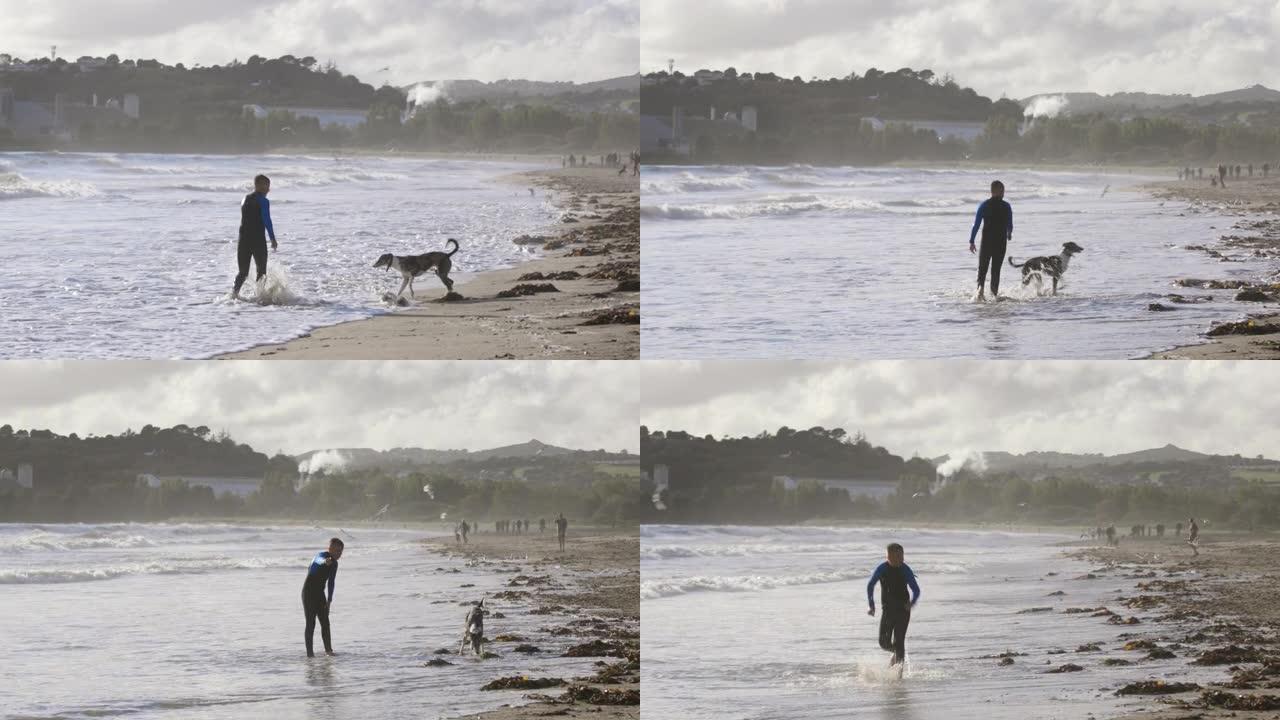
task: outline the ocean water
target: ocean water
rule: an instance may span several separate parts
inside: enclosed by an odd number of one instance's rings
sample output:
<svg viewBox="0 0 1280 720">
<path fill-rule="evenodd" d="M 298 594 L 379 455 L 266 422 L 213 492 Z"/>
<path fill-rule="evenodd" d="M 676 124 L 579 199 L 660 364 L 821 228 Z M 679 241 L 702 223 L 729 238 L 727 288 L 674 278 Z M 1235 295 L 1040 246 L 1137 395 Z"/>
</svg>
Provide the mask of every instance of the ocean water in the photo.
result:
<svg viewBox="0 0 1280 720">
<path fill-rule="evenodd" d="M 534 640 L 546 653 L 526 658 L 499 644 L 500 660 L 443 655 L 454 667 L 423 667 L 441 646 L 457 650 L 469 602 L 505 589 L 506 576 L 428 551 L 421 545 L 422 530 L 175 524 L 48 525 L 0 524 L 0 718 L 108 718 L 200 720 L 320 718 L 448 718 L 520 701 L 521 691 L 478 691 L 490 679 L 516 674 L 563 677 L 593 674 L 592 658 L 557 658 L 573 639 Z M 300 591 L 309 561 L 335 533 L 348 542 L 337 577 L 331 620 L 336 657 L 305 658 Z M 486 606 L 507 616 L 486 621 L 486 634 L 529 634 L 556 621 L 489 599 Z M 317 628 L 316 649 L 324 648 Z"/>
<path fill-rule="evenodd" d="M 1261 274 L 1256 262 L 1223 263 L 1184 246 L 1211 245 L 1235 220 L 1182 202 L 1156 200 L 1135 188 L 1150 177 L 1002 169 L 984 170 L 706 166 L 647 168 L 642 185 L 642 272 L 645 278 L 644 357 L 685 358 L 1129 358 L 1196 341 L 1211 322 L 1244 314 L 1233 292 L 1176 288 L 1173 279 L 1251 277 Z M 975 303 L 977 259 L 967 249 L 976 206 L 988 196 L 991 179 L 1002 179 L 1014 212 L 1015 230 L 1008 254 L 1018 260 L 1060 252 L 1063 242 L 1076 241 L 1085 251 L 1073 258 L 1058 296 L 1020 283 L 1020 270 L 1003 265 L 1001 290 L 1006 302 Z M 1168 294 L 1213 295 L 1213 302 L 1179 306 L 1175 312 L 1151 312 L 1147 306 Z"/>
<path fill-rule="evenodd" d="M 1062 608 L 1107 606 L 1146 619 L 1150 615 L 1116 605 L 1116 590 L 1131 591 L 1135 581 L 1115 578 L 1072 580 L 1090 571 L 1090 565 L 1060 557 L 1062 535 L 984 531 L 817 527 L 653 526 L 641 528 L 642 674 L 645 715 L 693 720 L 750 720 L 882 718 L 886 720 L 1038 719 L 1104 716 L 1122 706 L 1110 693 L 1124 683 L 1156 677 L 1201 679 L 1218 672 L 1188 667 L 1185 660 L 1142 660 L 1131 667 L 1102 667 L 1103 658 L 1120 657 L 1138 661 L 1144 653 L 1121 651 L 1119 637 L 1125 631 L 1150 632 L 1152 626 L 1118 627 L 1084 614 L 1064 615 Z M 901 678 L 887 667 L 890 655 L 877 646 L 879 616 L 867 616 L 866 583 L 890 541 L 901 543 L 923 590 L 907 631 L 907 667 Z M 979 657 L 1008 651 L 1028 653 L 1009 668 Z M 1086 667 L 1081 673 L 1043 674 L 1046 669 L 1070 662 Z M 1091 641 L 1104 643 L 1102 653 L 1076 654 L 1075 648 Z M 1053 607 L 1054 612 L 1018 613 L 1033 607 Z M 1049 595 L 1062 588 L 1066 596 Z"/>
<path fill-rule="evenodd" d="M 447 237 L 460 240 L 452 275 L 464 282 L 468 273 L 515 265 L 539 252 L 510 240 L 545 228 L 558 214 L 541 190 L 532 197 L 524 186 L 496 181 L 502 175 L 537 168 L 527 164 L 397 157 L 302 155 L 232 156 L 122 154 L 1 153 L 0 158 L 0 255 L 8 271 L 0 282 L 0 358 L 197 358 L 295 338 L 317 327 L 395 310 L 382 297 L 399 289 L 399 273 L 371 267 L 382 253 L 415 254 L 444 249 Z M 233 302 L 228 299 L 235 275 L 240 203 L 260 171 L 272 177 L 271 208 L 280 250 L 269 255 L 269 280 L 257 302 Z M 431 273 L 414 283 L 419 299 L 444 295 L 443 285 Z M 244 295 L 255 298 L 252 267 Z"/>
</svg>

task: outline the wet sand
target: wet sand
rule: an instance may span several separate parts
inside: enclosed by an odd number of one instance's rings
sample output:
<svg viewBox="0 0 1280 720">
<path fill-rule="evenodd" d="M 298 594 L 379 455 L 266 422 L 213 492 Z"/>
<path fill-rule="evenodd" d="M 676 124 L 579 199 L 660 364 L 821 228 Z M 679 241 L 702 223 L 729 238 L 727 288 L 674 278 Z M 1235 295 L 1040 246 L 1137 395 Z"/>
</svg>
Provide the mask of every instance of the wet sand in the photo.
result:
<svg viewBox="0 0 1280 720">
<path fill-rule="evenodd" d="M 511 586 L 529 595 L 511 600 L 541 610 L 562 606 L 564 610 L 548 616 L 545 639 L 554 635 L 575 635 L 575 641 L 596 648 L 587 655 L 596 658 L 597 675 L 578 678 L 564 678 L 564 685 L 530 690 L 521 696 L 523 704 L 506 706 L 487 712 L 469 716 L 465 720 L 521 720 L 551 716 L 638 720 L 640 716 L 639 635 L 639 530 L 618 531 L 576 527 L 570 525 L 566 551 L 560 553 L 554 531 L 521 535 L 499 535 L 488 531 L 472 536 L 464 547 L 446 539 L 427 541 L 433 551 L 461 555 L 473 562 L 490 564 L 512 575 Z M 603 573 L 597 577 L 582 578 L 579 584 L 559 589 L 537 582 L 554 565 L 579 573 Z M 524 640 L 537 646 L 540 638 L 536 635 Z M 459 688 L 465 692 L 479 688 Z"/>
<path fill-rule="evenodd" d="M 551 194 L 570 220 L 538 237 L 521 240 L 547 249 L 545 257 L 510 268 L 454 278 L 460 299 L 443 300 L 440 284 L 429 274 L 416 283 L 417 297 L 396 312 L 318 329 L 287 343 L 266 345 L 222 356 L 218 359 L 639 359 L 640 266 L 639 179 L 610 168 L 582 168 L 524 172 L 501 179 L 522 187 L 536 186 Z M 503 298 L 498 294 L 518 287 L 550 284 L 555 290 Z M 399 285 L 398 277 L 386 287 L 392 293 Z"/>
<path fill-rule="evenodd" d="M 1221 680 L 1176 692 L 1130 694 L 1134 709 L 1120 716 L 1128 720 L 1280 718 L 1280 542 L 1274 535 L 1214 534 L 1202 537 L 1197 557 L 1185 543 L 1171 538 L 1123 539 L 1119 547 L 1093 546 L 1068 553 L 1100 565 L 1086 577 L 1066 581 L 1101 580 L 1117 582 L 1123 590 L 1109 611 L 1125 619 L 1135 613 L 1152 616 L 1134 627 L 1129 641 L 1137 646 L 1124 653 L 1141 663 L 1142 653 L 1168 651 L 1182 662 L 1208 667 Z M 1117 692 L 1117 683 L 1098 688 L 1104 692 Z M 1167 686 L 1146 688 L 1165 691 L 1174 689 Z M 1151 681 L 1167 680 L 1153 674 Z M 1251 705 L 1270 709 L 1251 710 Z"/>
<path fill-rule="evenodd" d="M 1145 188 L 1157 196 L 1191 203 L 1193 207 L 1226 215 L 1233 224 L 1215 244 L 1193 248 L 1193 251 L 1206 252 L 1227 262 L 1248 258 L 1280 258 L 1280 173 L 1272 172 L 1268 178 L 1262 178 L 1260 172 L 1254 177 L 1228 178 L 1225 188 L 1209 186 L 1208 179 L 1185 182 L 1173 181 L 1149 185 Z M 1206 329 L 1207 343 L 1181 347 L 1152 354 L 1152 359 L 1280 359 L 1280 276 L 1254 278 L 1242 287 L 1233 282 L 1222 285 L 1222 278 L 1186 278 L 1179 281 L 1189 294 L 1207 289 L 1236 296 L 1245 319 L 1231 318 Z M 1246 291 L 1250 300 L 1241 299 Z"/>
</svg>

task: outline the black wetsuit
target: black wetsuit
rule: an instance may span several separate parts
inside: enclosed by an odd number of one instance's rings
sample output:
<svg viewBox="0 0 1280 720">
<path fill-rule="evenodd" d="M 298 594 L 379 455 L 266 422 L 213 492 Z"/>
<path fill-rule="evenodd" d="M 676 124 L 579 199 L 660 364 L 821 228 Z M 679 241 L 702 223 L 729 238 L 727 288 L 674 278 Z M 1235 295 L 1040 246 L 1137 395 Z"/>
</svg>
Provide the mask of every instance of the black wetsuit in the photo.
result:
<svg viewBox="0 0 1280 720">
<path fill-rule="evenodd" d="M 920 591 L 913 572 L 905 563 L 896 567 L 884 561 L 876 570 L 868 584 L 868 600 L 874 609 L 872 600 L 874 584 L 879 581 L 881 588 L 881 620 L 879 630 L 879 644 L 883 649 L 894 651 L 895 660 L 901 662 L 905 657 L 905 636 L 909 624 L 912 604 L 919 598 Z M 912 590 L 913 598 L 908 598 L 908 588 Z"/>
<path fill-rule="evenodd" d="M 316 555 L 308 570 L 301 595 L 306 620 L 305 633 L 305 643 L 308 657 L 313 657 L 313 639 L 316 620 L 319 619 L 322 637 L 326 652 L 332 652 L 332 648 L 329 619 L 329 604 L 332 600 L 338 563 L 326 550 Z M 327 587 L 327 598 L 325 592 Z"/>
<path fill-rule="evenodd" d="M 274 232 L 270 218 L 269 203 L 265 195 L 254 192 L 246 196 L 242 204 L 242 216 L 239 231 L 237 256 L 238 264 L 238 273 L 235 279 L 234 292 L 239 292 L 248 275 L 251 258 L 255 262 L 257 272 L 256 279 L 260 280 L 265 276 L 267 264 L 267 233 L 274 239 Z"/>
<path fill-rule="evenodd" d="M 1008 202 L 992 198 L 985 201 L 978 208 L 971 236 L 972 244 L 981 224 L 982 238 L 979 254 L 978 286 L 981 291 L 986 279 L 989 266 L 991 278 L 991 291 L 993 295 L 998 295 L 1001 269 L 1006 253 L 1007 241 L 1013 229 L 1012 210 Z"/>
</svg>

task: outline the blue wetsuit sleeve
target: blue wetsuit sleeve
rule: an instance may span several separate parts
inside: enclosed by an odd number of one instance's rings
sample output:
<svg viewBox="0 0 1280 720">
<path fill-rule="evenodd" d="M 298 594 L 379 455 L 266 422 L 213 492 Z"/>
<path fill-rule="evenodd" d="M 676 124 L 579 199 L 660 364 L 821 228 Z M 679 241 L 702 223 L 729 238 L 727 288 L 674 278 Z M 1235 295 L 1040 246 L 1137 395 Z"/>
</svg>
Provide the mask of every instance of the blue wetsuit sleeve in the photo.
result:
<svg viewBox="0 0 1280 720">
<path fill-rule="evenodd" d="M 875 606 L 873 597 L 874 595 L 874 588 L 876 584 L 882 576 L 885 564 L 883 563 L 877 567 L 870 579 L 867 586 L 867 597 L 869 605 L 873 610 Z"/>
<path fill-rule="evenodd" d="M 913 594 L 911 601 L 912 606 L 918 601 L 921 593 L 920 589 L 913 571 L 909 567 L 904 564 L 906 578 L 907 584 Z"/>
<path fill-rule="evenodd" d="M 332 601 L 334 591 L 337 568 L 336 562 L 328 579 L 328 602 L 331 603 Z"/>
<path fill-rule="evenodd" d="M 982 202 L 977 209 L 975 220 L 971 231 L 970 244 L 974 243 L 978 231 L 981 225 L 983 216 L 983 211 L 986 205 L 986 201 Z"/>
<path fill-rule="evenodd" d="M 1013 228 L 1013 212 L 1011 206 L 1006 201 L 1006 205 L 1008 208 L 1008 214 L 1009 220 L 1007 232 L 1007 239 L 1012 238 Z"/>
<path fill-rule="evenodd" d="M 273 243 L 276 239 L 270 214 L 270 207 L 267 197 L 261 196 L 259 200 L 262 221 L 269 234 Z"/>
</svg>

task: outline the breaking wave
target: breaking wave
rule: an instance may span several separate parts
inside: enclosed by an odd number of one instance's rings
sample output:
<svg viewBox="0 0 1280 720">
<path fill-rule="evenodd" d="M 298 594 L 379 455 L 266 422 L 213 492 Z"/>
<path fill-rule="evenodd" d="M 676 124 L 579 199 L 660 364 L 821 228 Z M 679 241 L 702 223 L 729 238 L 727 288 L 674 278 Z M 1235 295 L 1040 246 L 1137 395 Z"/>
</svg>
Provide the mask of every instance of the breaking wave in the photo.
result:
<svg viewBox="0 0 1280 720">
<path fill-rule="evenodd" d="M 0 200 L 6 200 L 37 197 L 74 198 L 92 197 L 102 194 L 95 186 L 86 182 L 70 180 L 52 181 L 34 181 L 14 172 L 0 173 Z"/>
</svg>

